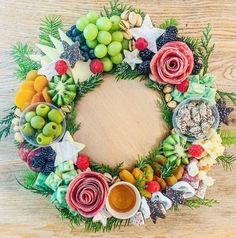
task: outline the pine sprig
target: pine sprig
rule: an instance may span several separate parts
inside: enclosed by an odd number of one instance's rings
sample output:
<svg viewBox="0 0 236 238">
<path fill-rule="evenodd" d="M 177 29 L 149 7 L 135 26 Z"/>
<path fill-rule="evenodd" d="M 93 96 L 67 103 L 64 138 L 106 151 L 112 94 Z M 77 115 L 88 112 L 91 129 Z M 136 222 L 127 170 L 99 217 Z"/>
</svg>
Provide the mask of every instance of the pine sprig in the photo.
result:
<svg viewBox="0 0 236 238">
<path fill-rule="evenodd" d="M 177 168 L 177 165 L 175 161 L 170 162 L 172 161 L 168 160 L 166 160 L 168 161 L 162 166 L 161 171 L 161 178 L 166 178 L 171 176 L 176 168 Z"/>
<path fill-rule="evenodd" d="M 187 37 L 183 37 L 185 36 L 181 37 L 181 40 L 187 44 L 187 45 L 191 46 L 194 51 L 197 52 L 197 50 L 198 50 L 200 46 L 200 42 L 199 39 L 190 37 L 189 36 Z"/>
<path fill-rule="evenodd" d="M 227 99 L 231 101 L 234 105 L 235 107 L 236 105 L 236 93 L 232 92 L 227 92 L 219 91 L 218 89 L 217 93 L 221 99 L 225 100 Z"/>
<path fill-rule="evenodd" d="M 12 56 L 16 64 L 18 64 L 18 67 L 16 73 L 16 77 L 20 80 L 24 80 L 26 76 L 27 73 L 32 70 L 36 70 L 40 68 L 40 64 L 32 60 L 31 60 L 29 56 L 32 54 L 33 50 L 28 44 L 18 43 L 15 45 L 13 45 L 11 52 L 11 56 Z"/>
<path fill-rule="evenodd" d="M 221 129 L 220 134 L 222 140 L 222 144 L 225 146 L 229 146 L 236 145 L 236 131 L 226 130 L 222 130 Z"/>
<path fill-rule="evenodd" d="M 233 169 L 233 164 L 236 160 L 236 156 L 234 155 L 229 155 L 225 154 L 221 156 L 220 156 L 216 159 L 217 163 L 222 165 L 225 171 L 232 171 Z"/>
<path fill-rule="evenodd" d="M 201 207 L 202 206 L 212 207 L 214 205 L 220 203 L 217 200 L 213 199 L 207 199 L 196 198 L 192 199 L 188 199 L 186 200 L 184 205 L 187 206 L 192 209 Z"/>
<path fill-rule="evenodd" d="M 109 2 L 109 6 L 104 6 L 100 14 L 102 15 L 100 16 L 105 16 L 109 18 L 112 16 L 116 15 L 120 16 L 124 11 L 133 11 L 139 14 L 143 17 L 145 16 L 144 12 L 142 10 L 133 8 L 133 7 L 124 3 L 119 0 L 113 0 Z"/>
<path fill-rule="evenodd" d="M 145 78 L 145 76 L 140 74 L 136 69 L 132 70 L 130 66 L 126 63 L 124 62 L 116 66 L 112 72 L 111 70 L 111 74 L 118 80 L 133 80 L 141 76 L 142 76 L 140 80 L 144 78 Z"/>
<path fill-rule="evenodd" d="M 73 135 L 80 129 L 81 123 L 76 123 L 77 111 L 75 107 L 73 107 L 72 111 L 70 113 L 67 117 L 67 130 L 71 133 L 69 134 Z"/>
<path fill-rule="evenodd" d="M 171 18 L 169 19 L 168 19 L 162 23 L 161 23 L 159 27 L 162 29 L 165 29 L 169 27 L 170 26 L 177 26 L 178 24 L 177 20 L 175 18 Z"/>
<path fill-rule="evenodd" d="M 50 35 L 58 39 L 60 39 L 59 33 L 58 31 L 61 27 L 62 29 L 63 24 L 60 16 L 50 15 L 52 16 L 46 16 L 46 17 L 42 19 L 40 28 L 39 29 L 40 33 L 39 35 L 40 43 L 48 46 L 52 47 L 54 46 L 49 36 Z"/>
<path fill-rule="evenodd" d="M 5 138 L 11 133 L 11 129 L 12 121 L 15 117 L 15 116 L 14 112 L 16 107 L 14 106 L 9 109 L 5 111 L 8 111 L 8 114 L 4 117 L 1 119 L 0 120 L 0 141 L 4 138 Z"/>
<path fill-rule="evenodd" d="M 172 118 L 173 114 L 172 110 L 168 107 L 166 102 L 163 96 L 161 96 L 161 100 L 159 100 L 157 101 L 157 105 L 161 112 L 163 120 L 165 121 L 169 129 L 172 129 L 173 125 L 172 124 Z"/>
<path fill-rule="evenodd" d="M 151 89 L 161 92 L 163 91 L 161 90 L 165 87 L 164 86 L 156 82 L 154 82 L 154 81 L 149 79 L 145 85 L 146 86 Z"/>
<path fill-rule="evenodd" d="M 205 75 L 207 73 L 209 60 L 211 54 L 212 54 L 215 45 L 210 45 L 210 43 L 212 36 L 211 31 L 212 29 L 209 23 L 203 32 L 203 35 L 200 41 L 200 47 L 198 49 L 198 55 L 200 59 L 203 64 L 203 75 Z"/>
<path fill-rule="evenodd" d="M 105 164 L 101 164 L 94 161 L 91 161 L 90 168 L 93 171 L 103 173 L 109 173 L 112 177 L 117 176 L 118 176 L 120 171 L 121 171 L 123 164 L 123 162 L 120 163 L 113 167 L 110 166 Z"/>
</svg>

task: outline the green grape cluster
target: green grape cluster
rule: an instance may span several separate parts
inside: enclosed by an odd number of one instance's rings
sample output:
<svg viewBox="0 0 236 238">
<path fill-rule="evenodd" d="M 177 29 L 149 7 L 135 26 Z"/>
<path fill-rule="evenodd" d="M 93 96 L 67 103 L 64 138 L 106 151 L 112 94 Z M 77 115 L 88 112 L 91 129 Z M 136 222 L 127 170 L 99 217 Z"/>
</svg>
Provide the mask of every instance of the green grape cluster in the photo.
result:
<svg viewBox="0 0 236 238">
<path fill-rule="evenodd" d="M 83 32 L 84 38 L 85 36 L 87 46 L 94 49 L 94 55 L 98 58 L 103 62 L 104 66 L 104 71 L 108 72 L 112 70 L 114 64 L 119 64 L 123 61 L 123 57 L 122 50 L 126 47 L 128 43 L 126 39 L 124 39 L 123 34 L 120 30 L 120 21 L 121 21 L 120 17 L 115 15 L 109 18 L 107 17 L 99 17 L 96 12 L 91 11 L 85 16 L 83 16 L 78 19 L 76 25 L 77 29 Z"/>
</svg>

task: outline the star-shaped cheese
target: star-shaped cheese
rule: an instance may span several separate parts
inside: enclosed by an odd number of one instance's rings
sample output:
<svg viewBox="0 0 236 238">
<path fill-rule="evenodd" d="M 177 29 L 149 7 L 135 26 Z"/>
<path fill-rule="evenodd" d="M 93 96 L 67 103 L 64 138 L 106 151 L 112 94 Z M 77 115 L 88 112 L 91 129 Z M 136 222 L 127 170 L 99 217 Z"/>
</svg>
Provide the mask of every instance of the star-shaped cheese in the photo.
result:
<svg viewBox="0 0 236 238">
<path fill-rule="evenodd" d="M 124 55 L 125 57 L 123 61 L 129 64 L 132 70 L 136 69 L 135 68 L 135 65 L 143 62 L 142 61 L 140 58 L 138 58 L 139 51 L 136 49 L 133 51 L 124 50 Z"/>
<path fill-rule="evenodd" d="M 104 209 L 93 217 L 93 222 L 101 222 L 102 225 L 105 226 L 107 225 L 107 219 L 111 217 L 111 215 L 106 209 L 105 207 Z"/>
<path fill-rule="evenodd" d="M 143 23 L 141 27 L 129 29 L 132 35 L 135 39 L 142 38 L 146 39 L 146 40 L 148 43 L 148 49 L 155 53 L 157 52 L 156 41 L 165 31 L 165 30 L 157 28 L 154 27 L 149 16 L 150 15 L 146 15 L 144 19 Z"/>
<path fill-rule="evenodd" d="M 85 145 L 74 141 L 72 137 L 68 131 L 67 131 L 64 136 L 62 141 L 52 144 L 51 146 L 56 153 L 56 156 L 54 165 L 55 167 L 64 162 L 70 160 L 74 160 L 72 161 L 76 162 L 76 159 L 79 152 L 85 148 Z"/>
<path fill-rule="evenodd" d="M 38 74 L 43 75 L 45 75 L 49 82 L 50 80 L 51 82 L 52 77 L 56 75 L 57 75 L 57 73 L 55 69 L 55 62 L 52 62 L 43 66 L 38 70 Z"/>
</svg>

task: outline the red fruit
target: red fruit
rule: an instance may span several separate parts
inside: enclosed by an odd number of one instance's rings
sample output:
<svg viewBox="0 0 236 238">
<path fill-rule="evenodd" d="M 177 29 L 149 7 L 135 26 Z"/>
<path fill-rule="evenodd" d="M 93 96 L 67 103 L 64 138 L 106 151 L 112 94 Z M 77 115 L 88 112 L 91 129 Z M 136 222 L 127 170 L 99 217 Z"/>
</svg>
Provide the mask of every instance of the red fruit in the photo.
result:
<svg viewBox="0 0 236 238">
<path fill-rule="evenodd" d="M 64 60 L 60 60 L 58 61 L 57 61 L 55 65 L 55 69 L 59 75 L 62 75 L 66 73 L 68 69 L 68 67 L 65 61 Z"/>
<path fill-rule="evenodd" d="M 86 170 L 90 165 L 89 158 L 87 155 L 82 154 L 78 156 L 76 161 L 76 165 L 78 169 L 82 170 Z"/>
<path fill-rule="evenodd" d="M 183 93 L 187 91 L 189 86 L 189 82 L 187 78 L 186 80 L 185 80 L 180 84 L 176 85 L 176 89 L 180 92 Z"/>
<path fill-rule="evenodd" d="M 18 152 L 20 159 L 24 161 L 25 162 L 27 162 L 27 157 L 31 150 L 24 147 L 24 146 L 23 142 L 20 146 L 19 150 L 18 151 Z"/>
<path fill-rule="evenodd" d="M 135 43 L 135 47 L 139 50 L 143 50 L 147 48 L 148 44 L 149 43 L 145 40 L 147 39 L 142 38 L 138 38 Z"/>
<path fill-rule="evenodd" d="M 93 74 L 98 74 L 103 72 L 104 68 L 103 62 L 102 61 L 98 59 L 95 59 L 91 61 L 90 65 L 90 69 Z"/>
<path fill-rule="evenodd" d="M 192 144 L 189 148 L 188 151 L 189 155 L 191 155 L 193 157 L 200 157 L 202 154 L 204 150 L 204 148 L 200 145 L 196 144 Z"/>
<path fill-rule="evenodd" d="M 160 186 L 158 182 L 156 181 L 150 181 L 152 182 L 148 182 L 146 188 L 148 192 L 152 193 L 156 192 L 160 190 Z"/>
</svg>

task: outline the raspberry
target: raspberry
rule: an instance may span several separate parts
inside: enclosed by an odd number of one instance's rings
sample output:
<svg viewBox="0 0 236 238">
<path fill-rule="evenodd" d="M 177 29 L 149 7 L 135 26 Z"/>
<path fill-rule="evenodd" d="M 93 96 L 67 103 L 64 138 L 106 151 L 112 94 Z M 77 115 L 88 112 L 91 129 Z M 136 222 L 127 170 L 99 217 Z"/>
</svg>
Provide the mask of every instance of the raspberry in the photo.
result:
<svg viewBox="0 0 236 238">
<path fill-rule="evenodd" d="M 55 69 L 59 75 L 62 75 L 66 73 L 68 69 L 68 67 L 65 61 L 64 60 L 60 60 L 58 61 L 57 61 L 55 65 Z"/>
<path fill-rule="evenodd" d="M 204 150 L 204 148 L 200 145 L 196 144 L 192 144 L 189 148 L 188 151 L 189 155 L 191 155 L 193 157 L 200 157 L 202 154 Z"/>
<path fill-rule="evenodd" d="M 176 85 L 176 89 L 180 92 L 183 93 L 187 91 L 189 86 L 189 82 L 187 78 L 186 80 L 185 80 L 180 84 Z"/>
<path fill-rule="evenodd" d="M 82 154 L 78 156 L 77 159 L 76 164 L 77 168 L 81 170 L 85 170 L 90 166 L 89 157 L 86 155 Z"/>
<path fill-rule="evenodd" d="M 156 192 L 160 190 L 160 186 L 158 182 L 156 181 L 150 181 L 152 182 L 148 182 L 146 188 L 148 192 L 152 193 Z"/>
<path fill-rule="evenodd" d="M 135 43 L 135 47 L 139 50 L 143 50 L 147 48 L 148 44 L 149 43 L 145 40 L 147 39 L 142 38 L 138 38 Z"/>
<path fill-rule="evenodd" d="M 92 73 L 97 74 L 102 73 L 104 69 L 104 66 L 101 60 L 97 59 L 95 59 L 91 61 L 90 65 L 90 69 Z"/>
</svg>

